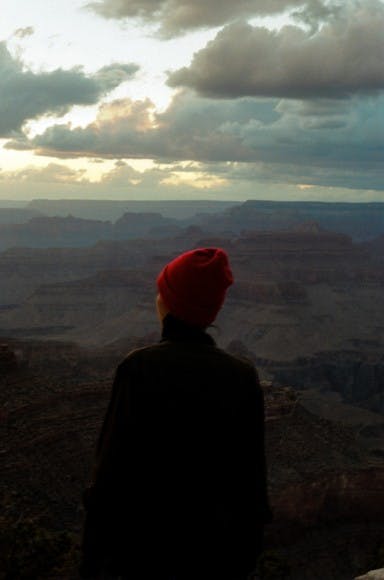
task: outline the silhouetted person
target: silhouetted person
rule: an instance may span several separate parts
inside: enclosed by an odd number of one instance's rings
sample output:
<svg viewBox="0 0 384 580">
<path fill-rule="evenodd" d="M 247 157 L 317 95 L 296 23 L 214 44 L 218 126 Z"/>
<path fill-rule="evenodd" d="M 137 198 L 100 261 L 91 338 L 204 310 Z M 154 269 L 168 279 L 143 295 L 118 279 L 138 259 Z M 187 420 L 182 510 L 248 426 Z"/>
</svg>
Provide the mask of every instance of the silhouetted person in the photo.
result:
<svg viewBox="0 0 384 580">
<path fill-rule="evenodd" d="M 158 276 L 157 310 L 162 324 L 162 338 L 159 343 L 131 352 L 117 369 L 109 405 L 99 439 L 93 481 L 85 496 L 86 517 L 83 541 L 83 560 L 80 574 L 85 578 L 126 578 L 130 580 L 242 580 L 254 569 L 261 549 L 264 525 L 270 516 L 267 497 L 264 445 L 264 412 L 263 397 L 256 371 L 251 363 L 230 355 L 217 347 L 205 330 L 214 320 L 224 301 L 226 290 L 233 280 L 226 253 L 218 248 L 203 248 L 184 253 L 168 264 Z"/>
</svg>

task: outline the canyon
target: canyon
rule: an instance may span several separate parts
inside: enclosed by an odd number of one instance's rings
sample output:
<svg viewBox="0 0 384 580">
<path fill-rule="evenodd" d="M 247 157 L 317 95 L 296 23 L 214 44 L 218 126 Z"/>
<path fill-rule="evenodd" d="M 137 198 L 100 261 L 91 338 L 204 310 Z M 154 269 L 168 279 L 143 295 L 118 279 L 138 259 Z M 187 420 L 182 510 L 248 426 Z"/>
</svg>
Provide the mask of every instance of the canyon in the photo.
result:
<svg viewBox="0 0 384 580">
<path fill-rule="evenodd" d="M 258 363 L 268 375 L 273 366 L 269 361 L 280 363 L 331 351 L 351 351 L 351 356 L 367 353 L 379 357 L 384 341 L 384 298 L 383 294 L 384 270 L 378 248 L 355 243 L 346 235 L 320 231 L 253 232 L 237 237 L 205 237 L 198 227 L 185 230 L 180 235 L 157 239 L 138 239 L 118 241 L 102 241 L 84 248 L 13 248 L 0 253 L 0 336 L 45 337 L 57 340 L 72 340 L 88 346 L 102 346 L 126 336 L 140 337 L 154 332 L 157 323 L 154 314 L 155 279 L 162 266 L 179 253 L 190 248 L 217 245 L 222 247 L 229 253 L 236 283 L 230 288 L 225 309 L 221 312 L 212 331 L 219 344 L 225 347 L 234 340 L 241 341 L 258 358 Z"/>
<path fill-rule="evenodd" d="M 104 414 L 116 365 L 130 350 L 159 340 L 159 328 L 155 313 L 156 276 L 165 263 L 184 250 L 206 246 L 219 246 L 228 251 L 235 279 L 223 310 L 209 331 L 220 347 L 254 361 L 262 381 L 266 404 L 266 438 L 271 500 L 275 517 L 268 530 L 262 577 L 298 580 L 346 580 L 382 564 L 384 456 L 384 248 L 380 209 L 373 220 L 376 204 L 367 204 L 361 216 L 358 207 L 342 207 L 329 216 L 329 204 L 271 206 L 268 202 L 249 202 L 194 216 L 165 216 L 149 207 L 150 213 L 138 217 L 129 208 L 112 223 L 101 216 L 45 216 L 43 204 L 28 208 L 42 214 L 22 217 L 27 221 L 0 224 L 0 246 L 2 231 L 30 232 L 24 240 L 31 248 L 17 244 L 0 252 L 0 455 L 1 483 L 0 570 L 11 566 L 4 530 L 11 530 L 18 547 L 25 529 L 38 544 L 39 533 L 48 538 L 56 568 L 44 570 L 45 577 L 75 578 L 76 553 L 83 514 L 80 498 L 88 479 L 96 437 Z M 18 577 L 23 578 L 28 554 L 20 550 Z M 66 545 L 61 559 L 55 552 L 59 538 Z"/>
<path fill-rule="evenodd" d="M 210 201 L 151 201 L 63 200 L 37 200 L 32 201 L 23 208 L 0 207 L 0 251 L 13 247 L 84 247 L 100 240 L 125 240 L 137 237 L 158 238 L 181 234 L 189 227 L 198 227 L 207 235 L 236 237 L 250 231 L 276 232 L 302 228 L 304 224 L 309 231 L 319 230 L 345 234 L 357 242 L 369 242 L 381 235 L 384 229 L 384 204 L 376 203 L 353 204 L 348 203 L 290 202 L 273 202 L 249 200 L 243 203 Z"/>
</svg>

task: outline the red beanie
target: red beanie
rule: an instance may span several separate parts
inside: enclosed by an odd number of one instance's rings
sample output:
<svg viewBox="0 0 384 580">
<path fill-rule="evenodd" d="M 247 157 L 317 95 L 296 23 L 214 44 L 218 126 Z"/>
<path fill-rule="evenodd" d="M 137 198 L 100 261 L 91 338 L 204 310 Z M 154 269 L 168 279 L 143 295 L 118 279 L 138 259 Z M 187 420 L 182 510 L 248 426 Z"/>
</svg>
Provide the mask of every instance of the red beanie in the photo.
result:
<svg viewBox="0 0 384 580">
<path fill-rule="evenodd" d="M 164 267 L 157 279 L 158 290 L 166 306 L 174 316 L 192 325 L 205 327 L 213 322 L 224 301 L 226 290 L 233 282 L 233 278 L 226 253 L 221 248 L 202 248 L 183 253 Z"/>
</svg>

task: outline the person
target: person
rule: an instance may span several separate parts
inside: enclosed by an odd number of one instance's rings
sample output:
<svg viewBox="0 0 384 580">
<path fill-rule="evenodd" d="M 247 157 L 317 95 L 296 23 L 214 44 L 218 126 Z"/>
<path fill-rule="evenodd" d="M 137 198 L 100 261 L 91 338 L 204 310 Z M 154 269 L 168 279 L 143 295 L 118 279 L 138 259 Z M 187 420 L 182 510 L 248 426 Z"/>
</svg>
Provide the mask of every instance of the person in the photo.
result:
<svg viewBox="0 0 384 580">
<path fill-rule="evenodd" d="M 234 282 L 227 255 L 221 248 L 199 248 L 182 254 L 166 265 L 157 278 L 157 308 L 162 327 L 161 342 L 132 351 L 117 368 L 109 404 L 98 442 L 93 481 L 84 498 L 86 513 L 82 545 L 83 558 L 80 570 L 82 578 L 126 578 L 132 580 L 243 580 L 255 569 L 261 549 L 264 525 L 270 518 L 267 490 L 264 442 L 264 412 L 263 395 L 255 368 L 250 362 L 233 356 L 218 348 L 206 329 L 215 319 L 224 301 L 226 290 Z"/>
</svg>

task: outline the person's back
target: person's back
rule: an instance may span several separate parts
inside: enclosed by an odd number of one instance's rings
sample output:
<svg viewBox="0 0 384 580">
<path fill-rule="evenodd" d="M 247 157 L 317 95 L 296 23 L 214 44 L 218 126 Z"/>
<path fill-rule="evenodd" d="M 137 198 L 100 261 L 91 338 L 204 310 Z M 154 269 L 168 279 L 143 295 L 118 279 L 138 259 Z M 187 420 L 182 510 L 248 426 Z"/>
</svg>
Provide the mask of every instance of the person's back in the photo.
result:
<svg viewBox="0 0 384 580">
<path fill-rule="evenodd" d="M 256 372 L 252 364 L 232 356 L 219 349 L 201 326 L 194 326 L 167 312 L 162 321 L 162 339 L 160 343 L 133 352 L 122 362 L 117 371 L 110 404 L 100 437 L 93 486 L 86 503 L 88 510 L 83 546 L 89 577 L 99 570 L 134 580 L 156 578 L 165 580 L 243 578 L 254 568 L 260 551 L 263 527 L 269 516 L 265 472 L 263 399 Z"/>
</svg>

